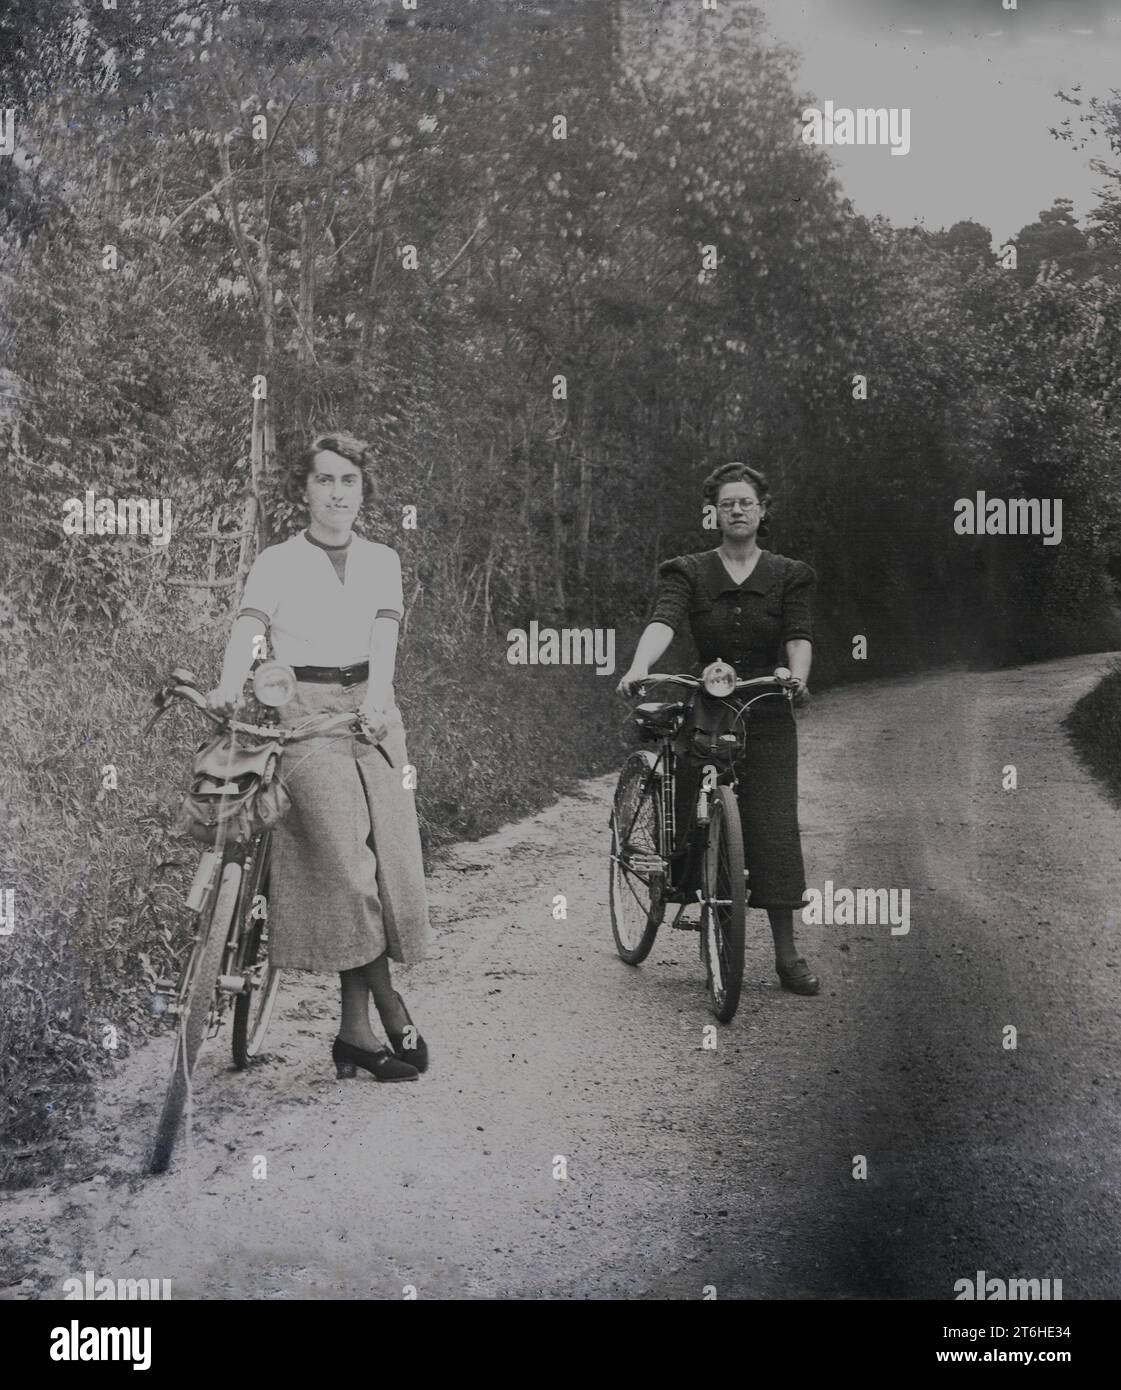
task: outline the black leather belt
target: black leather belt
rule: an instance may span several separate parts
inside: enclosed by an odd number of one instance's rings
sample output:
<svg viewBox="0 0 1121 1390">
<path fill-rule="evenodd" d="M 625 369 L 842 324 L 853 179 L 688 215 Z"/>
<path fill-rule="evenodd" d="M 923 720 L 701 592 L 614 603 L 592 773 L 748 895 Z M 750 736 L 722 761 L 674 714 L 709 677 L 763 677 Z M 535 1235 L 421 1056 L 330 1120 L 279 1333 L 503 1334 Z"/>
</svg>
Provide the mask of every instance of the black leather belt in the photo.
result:
<svg viewBox="0 0 1121 1390">
<path fill-rule="evenodd" d="M 292 668 L 298 681 L 340 684 L 345 687 L 363 682 L 368 678 L 369 666 L 368 660 L 343 667 L 297 666 Z"/>
</svg>

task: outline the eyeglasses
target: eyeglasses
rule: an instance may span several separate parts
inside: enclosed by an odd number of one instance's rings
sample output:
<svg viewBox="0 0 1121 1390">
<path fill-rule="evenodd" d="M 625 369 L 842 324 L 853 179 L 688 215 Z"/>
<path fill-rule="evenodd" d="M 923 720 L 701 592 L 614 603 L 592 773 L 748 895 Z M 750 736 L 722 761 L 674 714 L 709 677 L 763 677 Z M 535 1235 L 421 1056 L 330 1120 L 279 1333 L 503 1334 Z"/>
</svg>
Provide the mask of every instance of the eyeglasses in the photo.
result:
<svg viewBox="0 0 1121 1390">
<path fill-rule="evenodd" d="M 717 504 L 719 511 L 729 513 L 737 509 L 741 509 L 749 511 L 762 505 L 757 501 L 748 499 L 733 499 L 731 500 L 722 501 Z"/>
</svg>

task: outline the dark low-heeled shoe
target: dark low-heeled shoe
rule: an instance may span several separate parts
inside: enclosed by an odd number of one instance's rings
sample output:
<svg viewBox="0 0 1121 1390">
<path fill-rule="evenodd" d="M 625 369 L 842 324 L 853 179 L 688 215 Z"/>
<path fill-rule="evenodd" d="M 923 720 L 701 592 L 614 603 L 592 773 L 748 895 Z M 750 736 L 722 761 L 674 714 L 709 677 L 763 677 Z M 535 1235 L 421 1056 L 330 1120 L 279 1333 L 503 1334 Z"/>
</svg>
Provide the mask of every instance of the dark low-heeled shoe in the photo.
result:
<svg viewBox="0 0 1121 1390">
<path fill-rule="evenodd" d="M 776 964 L 776 970 L 783 988 L 801 995 L 815 995 L 819 992 L 820 984 L 818 978 L 811 973 L 804 959 L 800 957 L 789 965 Z"/>
<path fill-rule="evenodd" d="M 394 1053 L 398 1058 L 414 1067 L 419 1074 L 427 1070 L 429 1057 L 427 1044 L 415 1026 L 400 994 L 394 989 L 395 995 L 403 1010 L 410 1026 L 415 1034 L 415 1046 L 408 1048 L 403 1046 L 406 1033 L 396 1033 L 386 1030 L 387 1036 Z"/>
<path fill-rule="evenodd" d="M 419 1074 L 416 1068 L 398 1057 L 387 1048 L 379 1048 L 373 1051 L 362 1049 L 336 1038 L 332 1048 L 332 1058 L 335 1063 L 337 1079 L 349 1079 L 355 1077 L 357 1068 L 361 1068 L 371 1073 L 378 1082 L 408 1081 L 417 1079 Z"/>
</svg>

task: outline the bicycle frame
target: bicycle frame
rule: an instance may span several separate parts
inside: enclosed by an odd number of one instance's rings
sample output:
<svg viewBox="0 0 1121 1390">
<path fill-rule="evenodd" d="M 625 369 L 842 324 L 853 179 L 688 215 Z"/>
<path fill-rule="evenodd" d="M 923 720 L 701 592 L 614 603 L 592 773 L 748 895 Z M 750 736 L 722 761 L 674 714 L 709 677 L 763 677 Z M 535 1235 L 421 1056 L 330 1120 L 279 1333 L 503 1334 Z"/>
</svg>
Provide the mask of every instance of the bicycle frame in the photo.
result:
<svg viewBox="0 0 1121 1390">
<path fill-rule="evenodd" d="M 643 688 L 660 684 L 683 684 L 690 692 L 681 705 L 681 712 L 672 727 L 658 738 L 659 751 L 650 769 L 648 786 L 654 785 L 659 806 L 658 847 L 665 875 L 666 897 L 681 904 L 671 927 L 676 927 L 691 900 L 682 893 L 695 879 L 707 846 L 707 830 L 712 794 L 716 787 L 726 784 L 735 793 L 738 789 L 737 757 L 730 758 L 725 766 L 713 768 L 716 780 L 704 776 L 680 842 L 677 833 L 677 753 L 675 745 L 682 726 L 689 721 L 697 698 L 703 689 L 703 678 L 652 674 L 641 683 Z M 750 707 L 760 699 L 777 696 L 792 699 L 792 682 L 788 672 L 779 667 L 774 676 L 736 682 L 734 690 L 727 697 L 707 693 L 708 698 L 731 704 L 736 711 L 733 727 L 748 718 Z M 770 687 L 749 698 L 744 698 L 747 691 L 762 686 Z M 624 838 L 630 838 L 634 825 L 633 819 Z M 676 858 L 678 871 L 669 879 Z"/>
<path fill-rule="evenodd" d="M 271 831 L 263 830 L 246 842 L 204 849 L 185 906 L 198 922 L 209 921 L 209 911 L 225 870 L 235 864 L 239 874 L 237 906 L 232 920 L 215 993 L 218 1005 L 217 1018 L 212 1019 L 207 1037 L 215 1036 L 227 999 L 245 992 L 247 981 L 232 972 L 244 932 L 245 905 L 242 900 L 243 885 L 251 880 L 256 860 L 267 852 Z M 171 981 L 159 980 L 152 996 L 164 998 L 165 1005 L 159 1013 L 177 1016 L 193 972 L 193 962 L 199 943 L 197 937 L 180 976 L 173 1001 Z"/>
<path fill-rule="evenodd" d="M 670 901 L 679 906 L 670 928 L 696 931 L 714 1017 L 728 1023 L 738 1009 L 744 973 L 747 870 L 741 811 L 736 794 L 750 711 L 758 699 L 781 694 L 791 699 L 801 683 L 781 666 L 772 675 L 738 682 L 733 667 L 719 661 L 708 664 L 702 677 L 651 675 L 629 686 L 633 690 L 664 683 L 682 686 L 690 693 L 680 700 L 641 706 L 632 714 L 645 741 L 659 746 L 630 753 L 619 775 L 609 820 L 612 836 L 609 881 L 611 928 L 618 954 L 628 966 L 639 966 L 648 957 Z M 699 923 L 681 921 L 688 906 L 699 906 Z M 680 802 L 686 794 L 692 805 Z"/>
<path fill-rule="evenodd" d="M 245 845 L 240 856 L 241 878 L 238 901 L 221 974 L 218 980 L 218 993 L 228 999 L 249 993 L 258 983 L 244 975 L 234 973 L 238 962 L 238 955 L 244 939 L 250 934 L 253 904 L 244 900 L 247 887 L 252 883 L 257 864 L 270 854 L 271 830 L 265 829 L 255 836 Z"/>
</svg>

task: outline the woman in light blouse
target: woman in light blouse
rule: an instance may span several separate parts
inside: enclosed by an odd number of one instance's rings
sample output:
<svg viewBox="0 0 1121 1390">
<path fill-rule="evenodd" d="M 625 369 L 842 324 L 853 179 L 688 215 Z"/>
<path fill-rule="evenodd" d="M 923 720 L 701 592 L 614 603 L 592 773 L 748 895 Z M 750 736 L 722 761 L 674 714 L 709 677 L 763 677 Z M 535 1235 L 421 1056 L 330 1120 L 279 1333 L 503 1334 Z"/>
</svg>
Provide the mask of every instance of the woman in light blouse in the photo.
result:
<svg viewBox="0 0 1121 1390">
<path fill-rule="evenodd" d="M 382 1081 L 413 1080 L 427 1067 L 428 1052 L 390 978 L 389 959 L 411 964 L 426 955 L 429 928 L 421 847 L 413 792 L 404 786 L 403 771 L 408 761 L 403 726 L 393 689 L 398 629 L 403 610 L 400 560 L 395 550 L 352 533 L 352 526 L 372 488 L 370 446 L 346 434 L 317 437 L 288 474 L 288 495 L 308 506 L 308 529 L 261 552 L 251 570 L 229 641 L 219 685 L 208 697 L 214 707 L 236 708 L 261 638 L 267 632 L 273 657 L 296 670 L 297 694 L 278 714 L 287 726 L 316 713 L 361 709 L 392 761 L 391 768 L 376 748 L 353 737 L 310 738 L 289 750 L 281 771 L 293 805 L 289 814 L 274 830 L 269 893 L 270 957 L 279 968 L 340 974 L 343 1018 L 332 1051 L 338 1077 L 350 1077 L 360 1066 Z M 387 1049 L 370 1027 L 370 994 L 393 1049 Z"/>
</svg>

